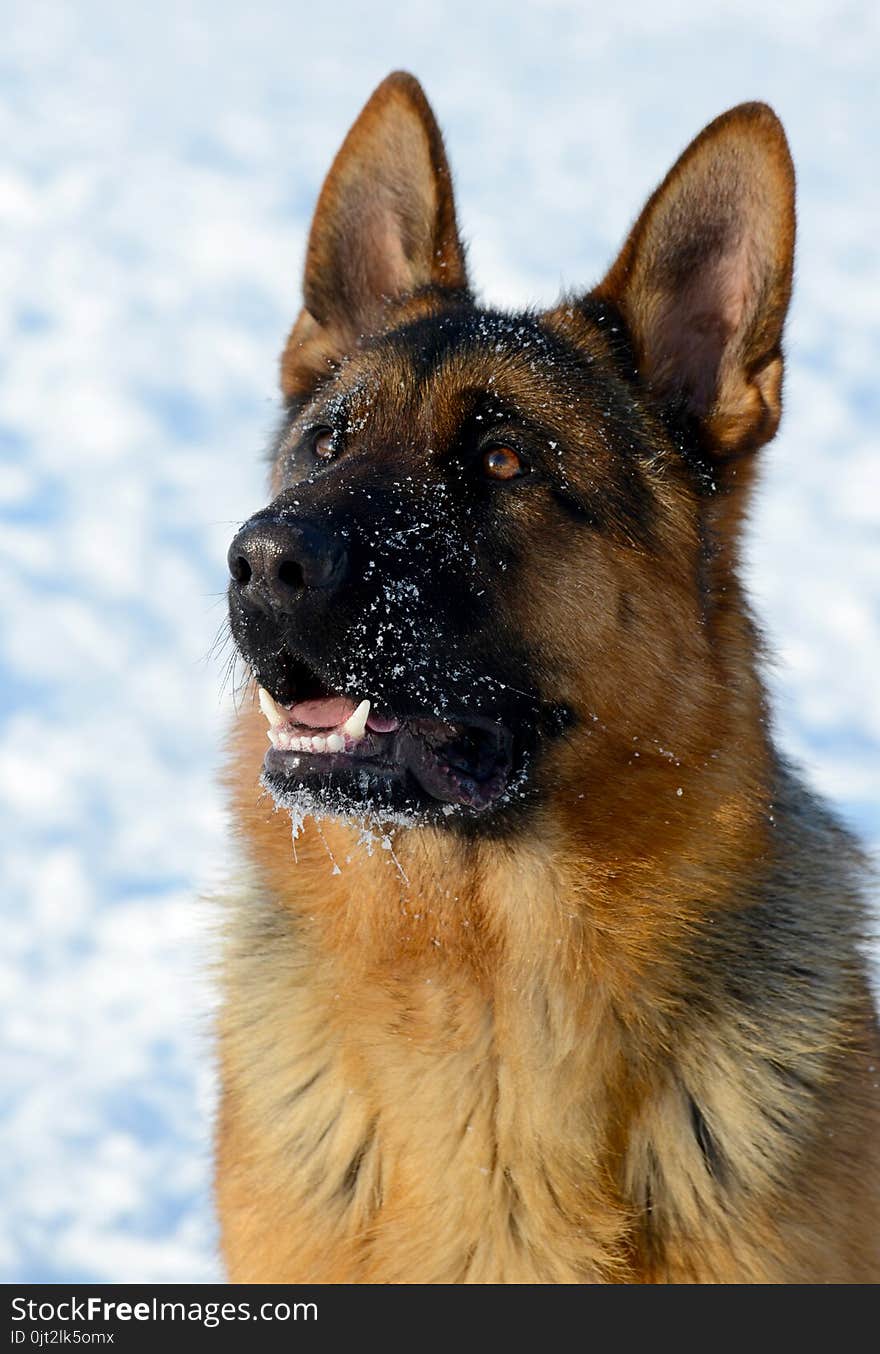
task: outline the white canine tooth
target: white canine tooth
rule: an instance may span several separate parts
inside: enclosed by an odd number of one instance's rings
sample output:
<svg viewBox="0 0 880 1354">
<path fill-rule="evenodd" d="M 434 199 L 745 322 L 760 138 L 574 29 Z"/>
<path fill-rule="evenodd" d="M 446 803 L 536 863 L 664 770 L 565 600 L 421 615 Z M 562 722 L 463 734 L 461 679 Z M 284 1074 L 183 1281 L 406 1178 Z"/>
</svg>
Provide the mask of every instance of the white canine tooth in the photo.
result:
<svg viewBox="0 0 880 1354">
<path fill-rule="evenodd" d="M 320 753 L 324 753 L 326 750 L 326 741 L 324 737 L 320 736 L 314 736 L 311 741 L 311 747 L 313 752 Z"/>
<path fill-rule="evenodd" d="M 335 753 L 343 750 L 345 743 L 344 737 L 335 733 L 328 736 L 326 740 L 326 748 L 328 752 Z"/>
<path fill-rule="evenodd" d="M 286 714 L 277 704 L 270 694 L 264 688 L 258 687 L 258 697 L 260 708 L 272 729 L 286 723 Z"/>
<path fill-rule="evenodd" d="M 364 737 L 367 719 L 369 715 L 371 704 L 370 700 L 364 700 L 358 706 L 351 716 L 341 727 L 341 733 L 346 736 L 354 742 L 360 741 Z"/>
</svg>

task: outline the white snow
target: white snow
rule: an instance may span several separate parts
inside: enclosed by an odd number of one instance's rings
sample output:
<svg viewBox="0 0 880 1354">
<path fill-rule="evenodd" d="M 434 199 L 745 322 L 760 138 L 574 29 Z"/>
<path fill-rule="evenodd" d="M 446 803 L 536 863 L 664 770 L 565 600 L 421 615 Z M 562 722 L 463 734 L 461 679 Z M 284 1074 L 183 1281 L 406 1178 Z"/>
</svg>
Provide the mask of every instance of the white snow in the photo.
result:
<svg viewBox="0 0 880 1354">
<path fill-rule="evenodd" d="M 880 347 L 879 8 L 871 3 L 643 0 L 605 8 L 567 0 L 312 5 L 159 0 L 148 6 L 34 1 L 6 9 L 0 71 L 0 490 L 2 571 L 0 782 L 4 869 L 0 1276 L 8 1282 L 206 1280 L 219 1276 L 208 1184 L 213 1083 L 206 956 L 212 904 L 195 900 L 223 875 L 226 828 L 214 776 L 226 708 L 219 698 L 223 663 L 206 658 L 223 614 L 225 551 L 235 526 L 264 501 L 261 449 L 275 420 L 276 358 L 295 311 L 306 230 L 319 183 L 358 107 L 388 70 L 403 65 L 420 76 L 445 128 L 474 276 L 494 304 L 541 302 L 598 279 L 647 193 L 702 124 L 740 99 L 766 98 L 785 120 L 798 166 L 800 242 L 784 428 L 768 455 L 750 538 L 748 580 L 779 660 L 774 679 L 782 740 L 870 843 L 880 843 L 880 448 Z"/>
</svg>

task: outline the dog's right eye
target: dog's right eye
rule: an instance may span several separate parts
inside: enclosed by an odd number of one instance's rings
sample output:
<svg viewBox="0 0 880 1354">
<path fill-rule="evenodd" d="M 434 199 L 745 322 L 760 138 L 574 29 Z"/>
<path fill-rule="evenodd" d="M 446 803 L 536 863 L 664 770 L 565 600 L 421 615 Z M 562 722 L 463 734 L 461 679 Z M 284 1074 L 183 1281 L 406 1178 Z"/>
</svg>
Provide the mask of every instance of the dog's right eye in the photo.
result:
<svg viewBox="0 0 880 1354">
<path fill-rule="evenodd" d="M 336 453 L 336 440 L 333 430 L 328 428 L 317 428 L 313 432 L 310 439 L 313 453 L 319 460 L 331 460 Z"/>
</svg>

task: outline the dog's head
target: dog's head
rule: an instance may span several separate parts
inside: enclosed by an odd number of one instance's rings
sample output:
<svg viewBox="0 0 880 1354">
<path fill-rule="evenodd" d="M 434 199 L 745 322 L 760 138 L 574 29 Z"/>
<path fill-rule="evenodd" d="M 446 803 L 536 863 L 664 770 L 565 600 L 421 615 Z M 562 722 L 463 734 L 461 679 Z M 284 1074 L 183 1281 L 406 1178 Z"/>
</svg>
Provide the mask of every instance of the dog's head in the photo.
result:
<svg viewBox="0 0 880 1354">
<path fill-rule="evenodd" d="M 780 416 L 781 332 L 790 290 L 794 225 L 792 168 L 781 126 L 765 105 L 744 105 L 716 120 L 693 142 L 649 201 L 603 284 L 546 312 L 506 315 L 479 307 L 470 292 L 441 136 L 418 83 L 398 73 L 380 85 L 348 135 L 321 193 L 307 250 L 303 308 L 282 357 L 285 413 L 273 455 L 272 501 L 243 526 L 230 547 L 230 612 L 234 637 L 258 684 L 271 738 L 263 779 L 281 803 L 497 832 L 550 797 L 590 794 L 623 766 L 683 758 L 695 707 L 738 698 L 728 652 L 742 620 L 733 602 L 735 539 L 752 452 L 774 434 Z"/>
</svg>

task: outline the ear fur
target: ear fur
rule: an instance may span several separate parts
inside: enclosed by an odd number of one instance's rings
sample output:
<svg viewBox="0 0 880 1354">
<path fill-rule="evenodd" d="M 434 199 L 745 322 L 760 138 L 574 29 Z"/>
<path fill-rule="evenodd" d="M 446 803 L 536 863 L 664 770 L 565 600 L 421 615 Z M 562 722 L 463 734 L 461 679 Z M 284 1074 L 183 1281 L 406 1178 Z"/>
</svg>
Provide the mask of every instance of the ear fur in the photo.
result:
<svg viewBox="0 0 880 1354">
<path fill-rule="evenodd" d="M 782 331 L 791 291 L 795 226 L 793 166 L 783 128 L 772 110 L 762 103 L 747 103 L 732 109 L 711 123 L 689 146 L 646 204 L 614 265 L 593 296 L 613 303 L 623 315 L 633 341 L 640 374 L 662 400 L 676 403 L 700 421 L 710 451 L 723 460 L 755 449 L 774 435 L 781 415 Z"/>
<path fill-rule="evenodd" d="M 300 393 L 318 373 L 326 374 L 327 365 L 352 349 L 363 335 L 382 331 L 388 305 L 431 286 L 453 291 L 467 288 L 464 252 L 458 235 L 450 174 L 440 131 L 419 83 L 408 73 L 394 72 L 379 85 L 350 130 L 330 170 L 319 197 L 308 242 L 303 285 L 304 308 L 292 332 L 282 359 L 282 385 L 288 396 Z"/>
</svg>

